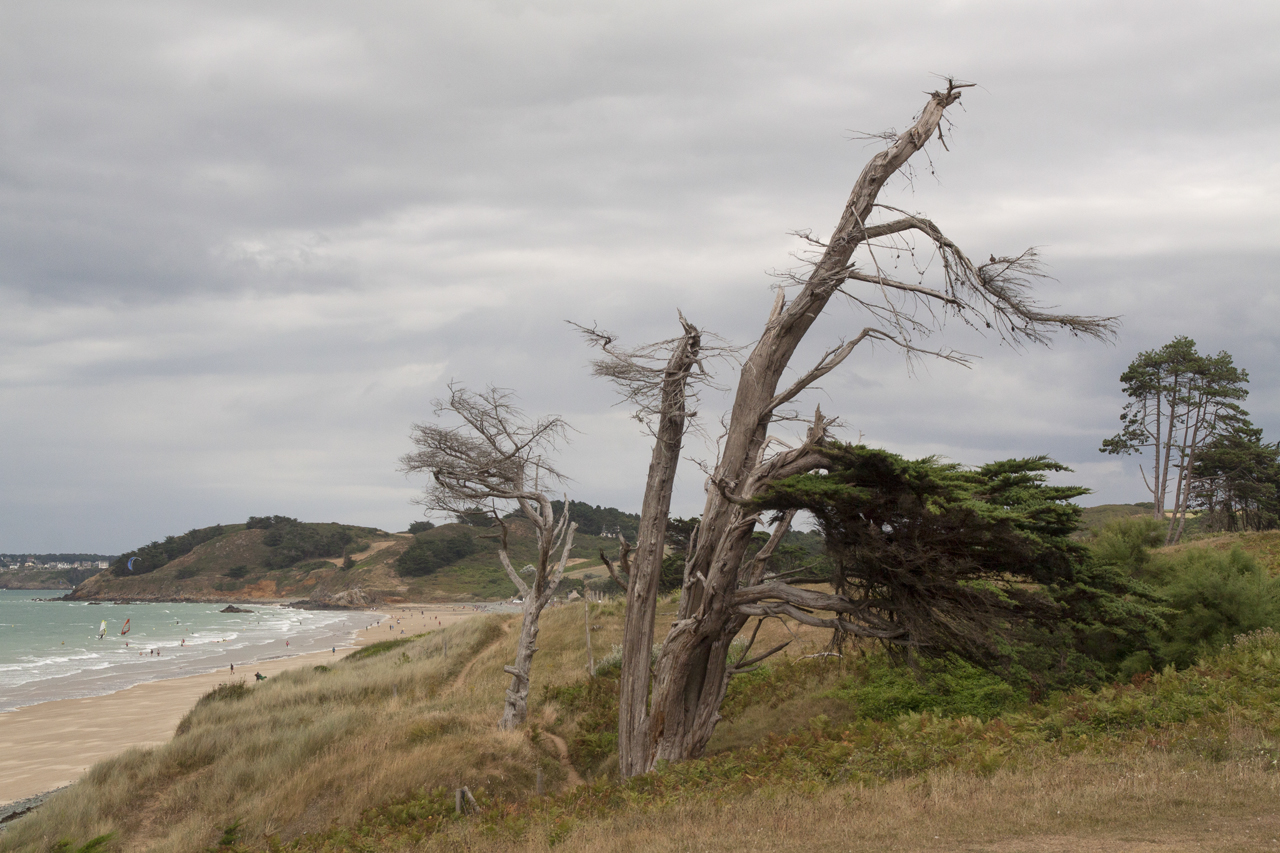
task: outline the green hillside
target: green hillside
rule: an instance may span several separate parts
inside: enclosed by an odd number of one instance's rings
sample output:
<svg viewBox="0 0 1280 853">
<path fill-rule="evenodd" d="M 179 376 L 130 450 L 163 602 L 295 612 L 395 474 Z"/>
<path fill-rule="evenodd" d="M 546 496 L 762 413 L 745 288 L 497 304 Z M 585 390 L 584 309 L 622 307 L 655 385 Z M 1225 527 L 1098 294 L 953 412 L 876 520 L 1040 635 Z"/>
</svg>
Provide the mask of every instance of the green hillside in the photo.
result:
<svg viewBox="0 0 1280 853">
<path fill-rule="evenodd" d="M 307 523 L 276 516 L 242 523 L 201 528 L 123 554 L 106 570 L 81 583 L 70 597 L 87 600 L 230 600 L 310 599 L 318 604 L 364 605 L 382 602 L 498 600 L 514 596 L 517 592 L 500 563 L 495 530 L 454 523 L 439 526 L 415 535 L 334 523 Z M 402 570 L 401 557 L 410 547 L 462 539 L 468 543 L 466 555 L 415 575 Z M 576 568 L 600 566 L 599 549 L 617 550 L 615 538 L 577 534 L 570 560 Z M 536 559 L 534 539 L 524 522 L 510 521 L 509 552 L 518 568 Z M 562 591 L 583 587 L 581 579 L 566 579 Z"/>
<path fill-rule="evenodd" d="M 1085 537 L 1095 534 L 1115 519 L 1145 516 L 1150 516 L 1154 505 L 1150 503 L 1137 503 L 1135 504 L 1108 504 L 1083 508 L 1079 525 L 1080 536 Z"/>
</svg>

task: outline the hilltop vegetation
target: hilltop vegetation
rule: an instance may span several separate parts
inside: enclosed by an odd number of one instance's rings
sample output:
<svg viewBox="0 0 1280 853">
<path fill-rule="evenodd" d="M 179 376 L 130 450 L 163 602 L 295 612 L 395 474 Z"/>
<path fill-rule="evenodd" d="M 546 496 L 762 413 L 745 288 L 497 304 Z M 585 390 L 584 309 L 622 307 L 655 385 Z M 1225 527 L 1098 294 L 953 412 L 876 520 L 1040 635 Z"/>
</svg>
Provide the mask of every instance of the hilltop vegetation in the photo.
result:
<svg viewBox="0 0 1280 853">
<path fill-rule="evenodd" d="M 73 593 L 73 598 L 158 600 L 179 599 L 234 600 L 300 598 L 355 605 L 413 600 L 494 600 L 512 597 L 517 592 L 498 561 L 496 541 L 489 530 L 469 524 L 415 524 L 416 533 L 391 533 L 373 528 L 333 523 L 307 523 L 283 516 L 251 517 L 247 523 L 219 525 L 192 530 L 120 555 L 109 569 L 84 581 Z M 599 550 L 618 548 L 616 539 L 579 534 L 570 559 L 576 569 L 600 567 Z M 511 557 L 520 566 L 534 557 L 534 546 L 527 530 L 519 523 L 511 524 Z M 584 587 L 581 577 L 565 579 L 561 594 Z"/>
</svg>

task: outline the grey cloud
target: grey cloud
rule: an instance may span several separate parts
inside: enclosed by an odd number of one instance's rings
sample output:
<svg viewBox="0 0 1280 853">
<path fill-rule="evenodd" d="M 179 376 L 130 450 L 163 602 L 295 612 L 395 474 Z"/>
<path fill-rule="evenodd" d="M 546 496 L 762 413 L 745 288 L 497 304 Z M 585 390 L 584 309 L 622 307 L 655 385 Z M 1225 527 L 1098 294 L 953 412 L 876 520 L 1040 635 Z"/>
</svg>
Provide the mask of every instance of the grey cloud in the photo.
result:
<svg viewBox="0 0 1280 853">
<path fill-rule="evenodd" d="M 927 212 L 979 257 L 1039 245 L 1054 277 L 1045 298 L 1070 310 L 1126 316 L 1115 347 L 1070 341 L 1020 355 L 952 326 L 937 340 L 984 356 L 969 373 L 934 364 L 911 376 L 892 352 L 861 353 L 810 397 L 879 444 L 976 463 L 997 454 L 1050 453 L 1075 466 L 1103 500 L 1141 500 L 1134 465 L 1095 453 L 1119 412 L 1118 374 L 1137 351 L 1189 333 L 1206 349 L 1228 348 L 1253 376 L 1250 410 L 1269 433 L 1280 427 L 1273 332 L 1278 172 L 1274 165 L 1278 14 L 1272 4 L 1139 4 L 901 3 L 885 8 L 832 3 L 385 3 L 366 9 L 335 3 L 111 3 L 75 8 L 13 2 L 0 11 L 4 122 L 0 158 L 0 483 L 0 543 L 6 550 L 118 549 L 196 525 L 268 511 L 403 527 L 415 486 L 394 471 L 408 431 L 448 380 L 514 387 L 529 411 L 560 411 L 582 430 L 568 456 L 578 498 L 635 507 L 647 457 L 646 442 L 585 367 L 589 354 L 564 319 L 598 323 L 638 342 L 671 335 L 675 308 L 739 344 L 751 341 L 772 298 L 770 271 L 795 267 L 793 228 L 829 229 L 872 146 L 852 134 L 907 124 L 941 71 L 974 80 L 943 149 L 895 184 L 892 203 Z M 836 308 L 798 360 L 862 322 Z M 690 515 L 701 503 L 701 479 L 692 466 L 682 476 L 676 511 Z M 711 398 L 703 409 L 710 433 L 727 400 Z"/>
</svg>

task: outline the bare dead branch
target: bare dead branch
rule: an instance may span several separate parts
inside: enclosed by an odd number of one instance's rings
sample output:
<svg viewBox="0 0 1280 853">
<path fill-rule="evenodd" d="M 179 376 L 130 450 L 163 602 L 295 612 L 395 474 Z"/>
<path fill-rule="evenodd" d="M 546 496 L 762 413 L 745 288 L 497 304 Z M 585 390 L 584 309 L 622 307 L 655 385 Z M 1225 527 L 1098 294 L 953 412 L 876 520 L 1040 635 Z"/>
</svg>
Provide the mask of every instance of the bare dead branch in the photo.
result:
<svg viewBox="0 0 1280 853">
<path fill-rule="evenodd" d="M 765 566 L 789 530 L 797 512 L 796 510 L 787 510 L 776 523 L 768 541 L 756 554 L 753 559 L 753 564 L 748 573 L 747 585 L 749 586 L 759 583 L 764 574 Z"/>
<path fill-rule="evenodd" d="M 932 298 L 954 307 L 963 307 L 962 301 L 939 291 L 919 285 L 914 285 L 894 280 L 882 275 L 871 275 L 859 272 L 855 269 L 850 269 L 845 272 L 847 280 L 855 280 L 879 285 L 879 286 L 911 293 Z"/>
<path fill-rule="evenodd" d="M 630 589 L 631 574 L 629 562 L 631 547 L 623 534 L 620 532 L 616 535 L 620 542 L 620 549 L 617 568 L 601 548 L 599 554 L 610 575 L 616 584 L 624 590 Z"/>
<path fill-rule="evenodd" d="M 745 661 L 740 661 L 731 667 L 730 672 L 731 675 L 742 674 L 753 670 L 757 665 L 775 654 L 779 653 L 791 644 L 793 640 L 788 640 L 768 650 Z"/>
</svg>

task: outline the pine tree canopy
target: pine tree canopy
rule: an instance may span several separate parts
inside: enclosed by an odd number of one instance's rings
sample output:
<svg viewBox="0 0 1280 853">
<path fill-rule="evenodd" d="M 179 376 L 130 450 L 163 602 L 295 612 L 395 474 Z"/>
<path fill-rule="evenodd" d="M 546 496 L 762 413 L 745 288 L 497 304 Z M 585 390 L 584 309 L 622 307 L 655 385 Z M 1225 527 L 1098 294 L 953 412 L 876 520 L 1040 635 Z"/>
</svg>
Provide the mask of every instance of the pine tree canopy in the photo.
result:
<svg viewBox="0 0 1280 853">
<path fill-rule="evenodd" d="M 1044 456 L 995 462 L 972 469 L 931 457 L 915 460 L 864 446 L 833 443 L 824 448 L 829 461 L 827 471 L 794 476 L 769 487 L 757 502 L 763 510 L 803 509 L 812 514 L 826 538 L 836 592 L 858 602 L 878 619 L 899 625 L 902 634 L 890 644 L 900 650 L 931 656 L 956 654 L 981 665 L 1009 670 L 1081 669 L 1081 655 L 1111 663 L 1131 649 L 1160 618 L 1154 594 L 1122 572 L 1093 564 L 1088 549 L 1072 539 L 1081 510 L 1068 501 L 1089 491 L 1081 487 L 1048 485 L 1048 474 L 1070 469 Z"/>
</svg>

